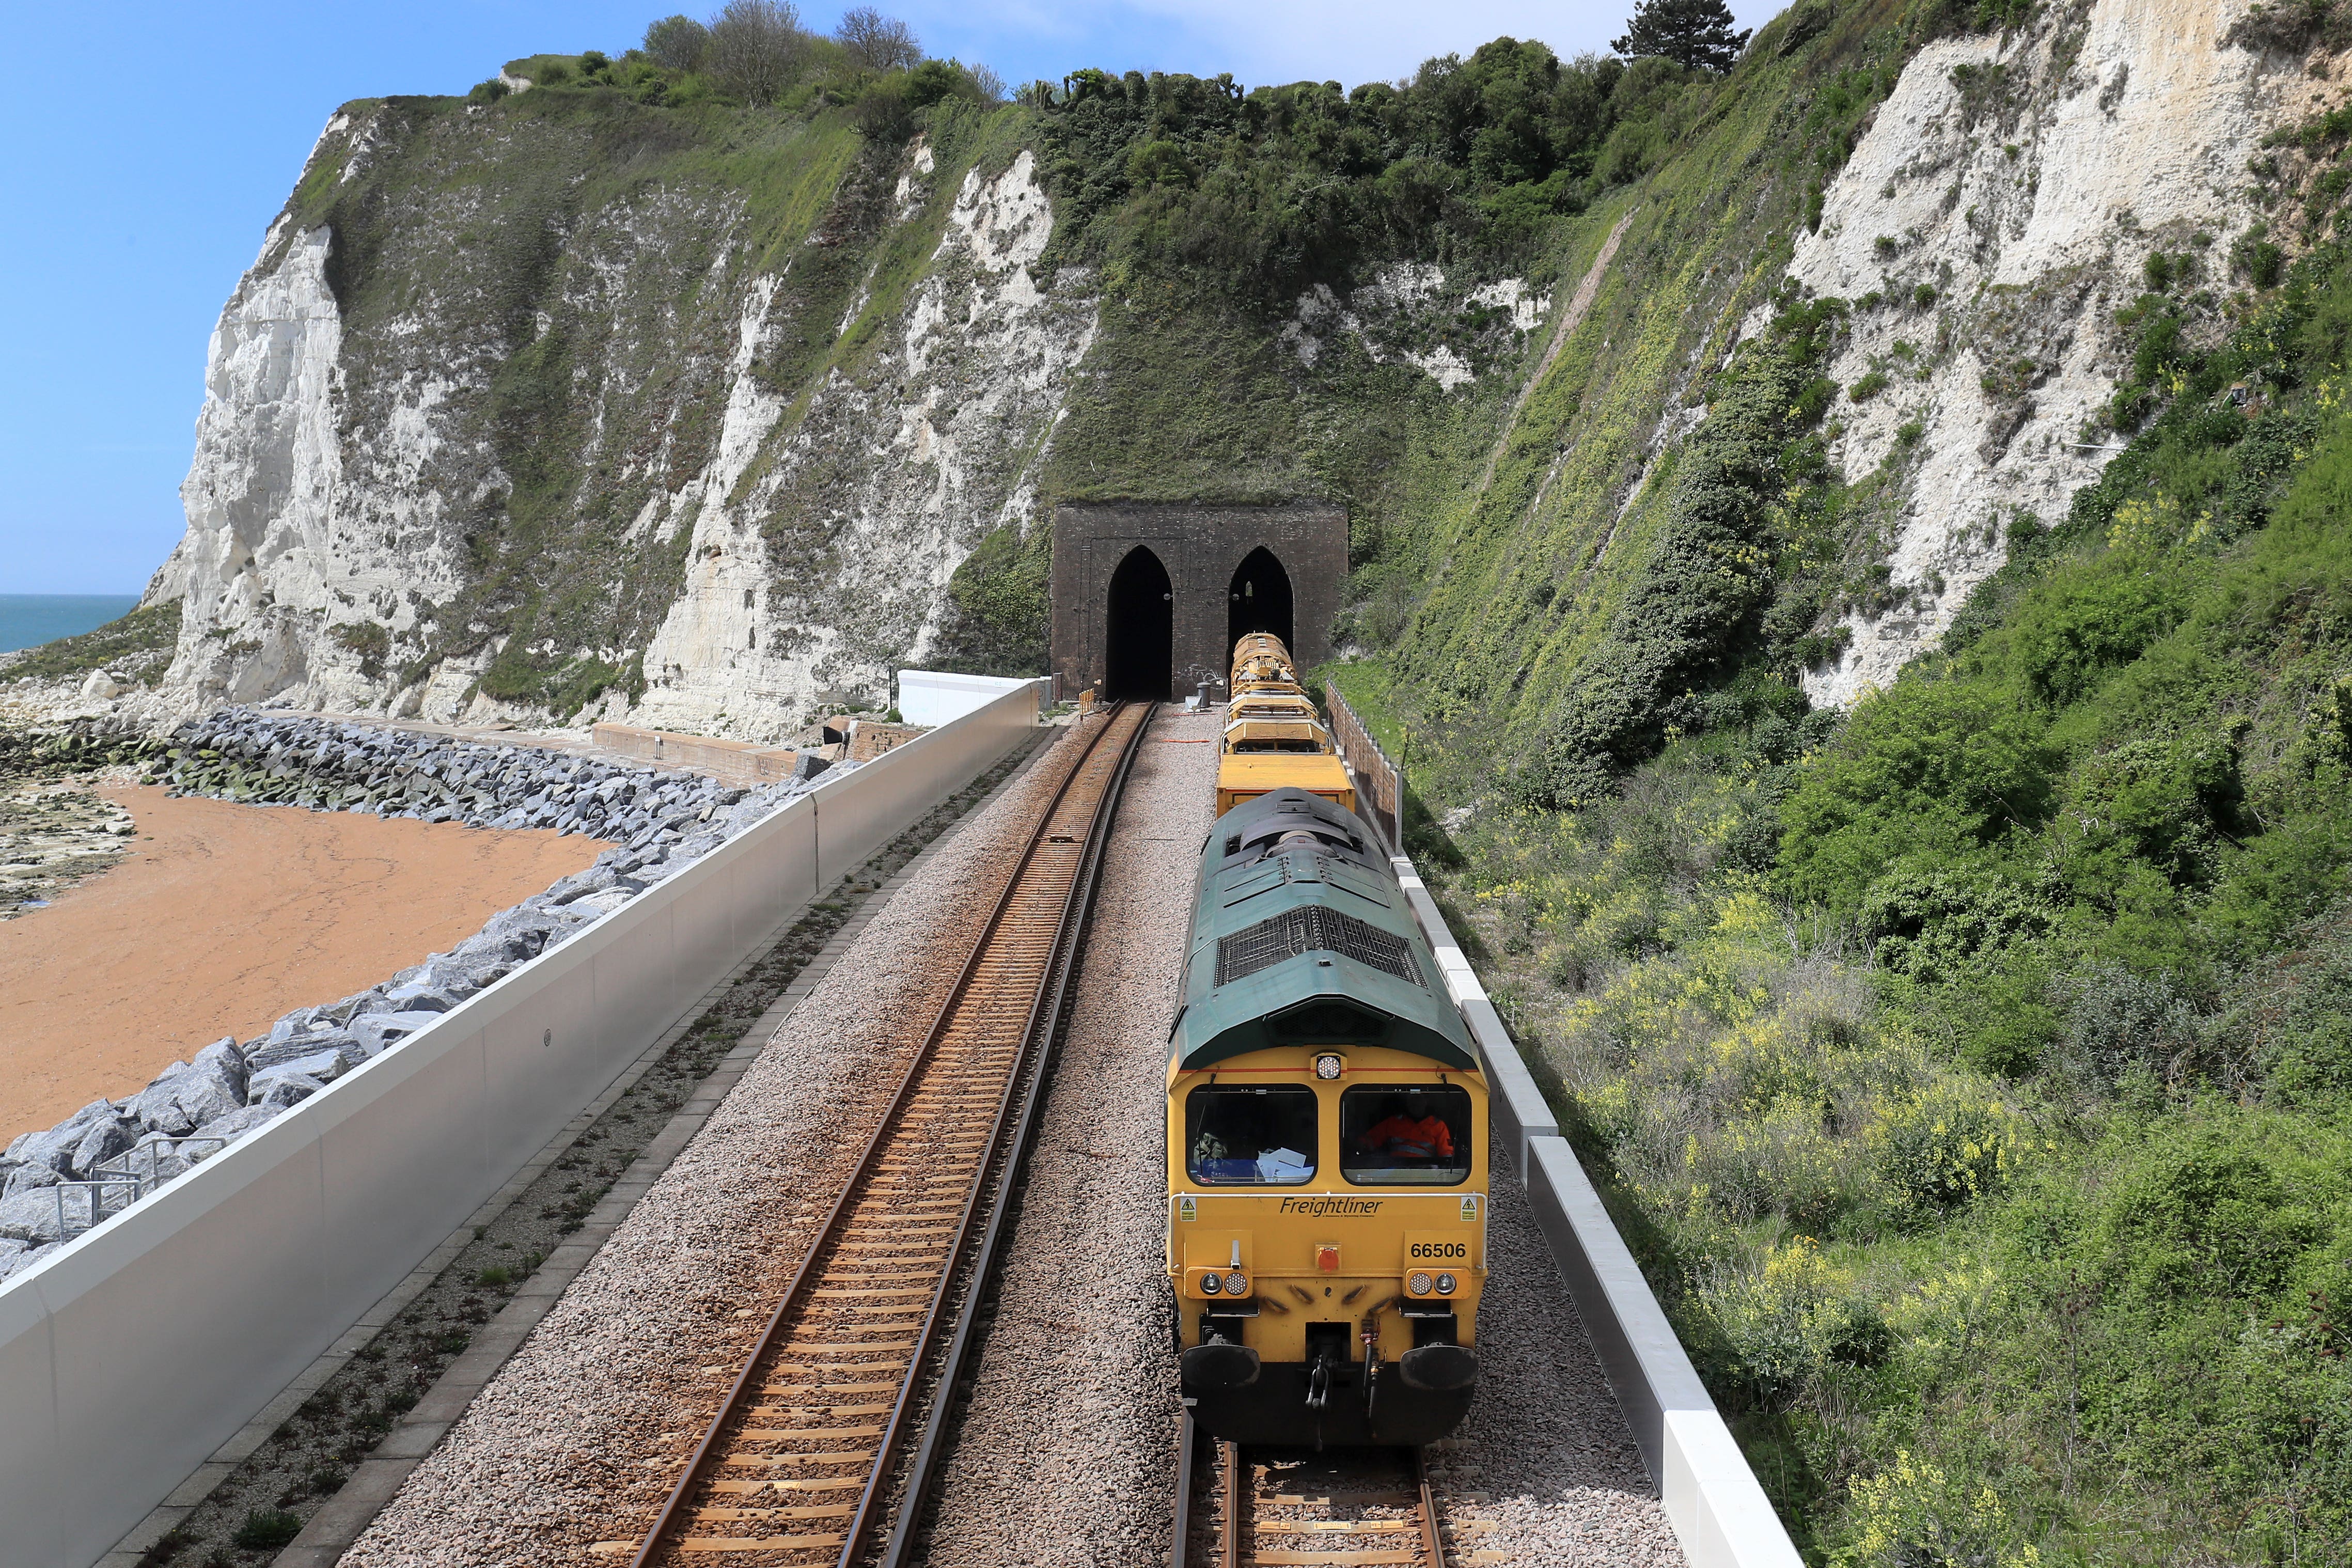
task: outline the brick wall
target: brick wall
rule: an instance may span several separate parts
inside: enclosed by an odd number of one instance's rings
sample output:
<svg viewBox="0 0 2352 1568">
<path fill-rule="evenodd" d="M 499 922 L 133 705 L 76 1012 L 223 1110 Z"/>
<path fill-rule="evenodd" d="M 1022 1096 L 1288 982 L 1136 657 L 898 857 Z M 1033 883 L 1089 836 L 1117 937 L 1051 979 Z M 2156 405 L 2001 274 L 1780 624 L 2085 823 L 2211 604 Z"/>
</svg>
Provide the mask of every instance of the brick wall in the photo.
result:
<svg viewBox="0 0 2352 1568">
<path fill-rule="evenodd" d="M 1139 545 L 1151 549 L 1168 573 L 1173 595 L 1174 695 L 1181 700 L 1203 679 L 1222 683 L 1229 672 L 1228 595 L 1234 574 L 1252 551 L 1264 546 L 1282 563 L 1293 592 L 1294 652 L 1302 672 L 1328 656 L 1329 631 L 1348 569 L 1349 520 L 1344 509 L 1320 502 L 1257 507 L 1130 503 L 1063 503 L 1053 510 L 1052 657 L 1066 696 L 1101 683 L 1106 674 L 1105 619 L 1111 577 L 1129 552 Z"/>
</svg>

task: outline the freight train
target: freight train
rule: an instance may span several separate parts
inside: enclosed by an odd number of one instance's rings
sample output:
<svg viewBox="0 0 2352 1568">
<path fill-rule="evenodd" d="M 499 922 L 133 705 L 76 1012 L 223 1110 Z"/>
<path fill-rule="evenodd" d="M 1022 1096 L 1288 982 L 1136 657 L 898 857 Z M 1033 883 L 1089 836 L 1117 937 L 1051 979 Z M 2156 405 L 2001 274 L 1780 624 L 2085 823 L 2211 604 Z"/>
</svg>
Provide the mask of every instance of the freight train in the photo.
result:
<svg viewBox="0 0 2352 1568">
<path fill-rule="evenodd" d="M 1448 1434 L 1465 1415 L 1477 1383 L 1476 1310 L 1486 1277 L 1488 1104 L 1485 1073 L 1382 846 L 1333 790 L 1325 764 L 1346 774 L 1328 749 L 1234 753 L 1229 744 L 1218 783 L 1222 813 L 1204 844 L 1196 884 L 1182 1005 L 1171 1028 L 1167 1076 L 1168 1275 L 1174 1296 L 1181 1394 L 1199 1426 L 1219 1439 L 1288 1446 L 1423 1445 Z M 1276 667 L 1264 685 L 1298 690 L 1278 641 L 1246 652 Z M 1252 760 L 1247 793 L 1227 805 L 1228 766 Z M 1236 658 L 1234 709 L 1255 699 Z M 1298 770 L 1299 783 L 1274 777 L 1277 762 Z"/>
<path fill-rule="evenodd" d="M 1216 807 L 1221 816 L 1240 803 L 1282 786 L 1301 787 L 1351 811 L 1356 804 L 1353 786 L 1330 734 L 1296 674 L 1287 648 L 1272 634 L 1255 633 L 1239 638 L 1231 672 L 1230 699 L 1220 750 Z"/>
</svg>

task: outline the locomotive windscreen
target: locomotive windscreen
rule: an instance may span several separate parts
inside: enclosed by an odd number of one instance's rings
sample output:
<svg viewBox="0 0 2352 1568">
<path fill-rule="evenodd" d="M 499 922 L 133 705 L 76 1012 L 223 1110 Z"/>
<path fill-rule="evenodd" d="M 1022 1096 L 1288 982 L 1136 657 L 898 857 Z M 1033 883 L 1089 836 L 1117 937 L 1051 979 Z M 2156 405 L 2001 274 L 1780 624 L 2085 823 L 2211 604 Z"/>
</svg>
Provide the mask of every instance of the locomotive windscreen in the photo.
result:
<svg viewBox="0 0 2352 1568">
<path fill-rule="evenodd" d="M 1467 1179 L 1472 1167 L 1475 1130 L 1471 1095 L 1452 1085 L 1400 1084 L 1352 1086 L 1342 1091 L 1340 1105 L 1341 1167 L 1343 1176 L 1353 1184 L 1456 1184 Z"/>
<path fill-rule="evenodd" d="M 1302 1085 L 1239 1086 L 1208 1085 L 1194 1089 L 1187 1098 L 1185 1144 L 1191 1179 L 1202 1184 L 1294 1184 L 1310 1180 L 1317 1167 L 1318 1105 L 1315 1089 Z"/>
</svg>

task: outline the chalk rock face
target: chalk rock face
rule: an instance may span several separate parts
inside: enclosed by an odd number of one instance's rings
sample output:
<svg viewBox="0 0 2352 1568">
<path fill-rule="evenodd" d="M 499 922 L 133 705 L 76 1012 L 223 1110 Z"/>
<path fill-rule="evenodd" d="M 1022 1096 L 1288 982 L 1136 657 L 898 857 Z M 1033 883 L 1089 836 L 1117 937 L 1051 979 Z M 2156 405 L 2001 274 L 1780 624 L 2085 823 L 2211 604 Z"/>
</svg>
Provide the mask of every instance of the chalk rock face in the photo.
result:
<svg viewBox="0 0 2352 1568">
<path fill-rule="evenodd" d="M 151 584 L 147 602 L 183 599 L 182 637 L 158 700 L 184 710 L 221 700 L 438 720 L 625 719 L 766 740 L 795 730 L 824 690 L 887 699 L 889 670 L 921 656 L 940 618 L 950 575 L 991 530 L 1034 523 L 1036 482 L 1098 317 L 1087 270 L 1035 273 L 1055 222 L 1029 153 L 950 166 L 925 145 L 832 159 L 812 142 L 782 154 L 822 197 L 810 230 L 779 238 L 764 192 L 733 189 L 693 165 L 581 202 L 607 153 L 574 127 L 441 106 L 373 104 L 335 116 L 313 150 L 299 189 L 223 312 L 212 341 L 182 542 Z M 501 176 L 451 182 L 453 167 Z"/>
<path fill-rule="evenodd" d="M 2140 293 L 2150 252 L 2197 257 L 2203 284 L 2226 292 L 2228 242 L 2258 217 L 2245 168 L 2269 129 L 2310 111 L 2327 84 L 2306 79 L 2305 61 L 2223 43 L 2248 0 L 2095 0 L 2086 13 L 2050 6 L 2019 32 L 1936 41 L 1916 55 L 1825 197 L 1819 232 L 1798 236 L 1789 275 L 1816 294 L 1855 301 L 1851 335 L 1826 373 L 1850 391 L 1875 375 L 1884 384 L 1861 405 L 1842 397 L 1833 416 L 1846 428 L 1832 450 L 1850 479 L 1891 463 L 1898 497 L 1881 587 L 1842 616 L 1852 643 L 1841 658 L 1806 679 L 1815 701 L 1847 704 L 1935 643 L 1972 588 L 2003 562 L 2011 529 L 2062 520 L 2073 490 L 2095 479 L 2119 439 L 2090 423 L 2131 366 L 2132 340 L 2115 315 Z"/>
<path fill-rule="evenodd" d="M 737 328 L 722 427 L 711 460 L 684 492 L 698 500 L 683 590 L 646 653 L 651 688 L 638 711 L 644 722 L 715 733 L 761 731 L 743 715 L 797 710 L 823 689 L 882 692 L 881 675 L 894 663 L 920 658 L 936 626 L 950 576 L 983 534 L 1000 524 L 1035 524 L 1034 489 L 1051 432 L 1097 327 L 1089 279 L 1074 271 L 1044 293 L 1029 270 L 1051 238 L 1054 218 L 1026 150 L 992 179 L 975 167 L 962 179 L 924 277 L 868 376 L 827 376 L 795 426 L 782 421 L 791 398 L 763 385 L 756 368 L 784 332 L 804 330 L 777 310 L 779 279 L 761 277 L 747 290 Z M 794 518 L 806 543 L 791 562 L 762 547 L 762 532 L 777 518 Z M 774 738 L 785 727 L 769 722 L 756 738 Z"/>
<path fill-rule="evenodd" d="M 341 339 L 341 312 L 324 275 L 332 236 L 323 228 L 294 233 L 281 222 L 225 310 L 212 337 L 194 461 L 182 489 L 189 531 L 149 588 L 148 601 L 184 597 L 180 648 L 165 681 L 197 700 L 259 700 L 305 684 L 329 604 L 328 574 L 346 594 L 353 565 L 334 530 L 341 458 L 332 392 Z M 397 567 L 396 582 L 430 569 L 429 560 Z M 372 576 L 385 581 L 387 562 L 373 560 Z"/>
</svg>

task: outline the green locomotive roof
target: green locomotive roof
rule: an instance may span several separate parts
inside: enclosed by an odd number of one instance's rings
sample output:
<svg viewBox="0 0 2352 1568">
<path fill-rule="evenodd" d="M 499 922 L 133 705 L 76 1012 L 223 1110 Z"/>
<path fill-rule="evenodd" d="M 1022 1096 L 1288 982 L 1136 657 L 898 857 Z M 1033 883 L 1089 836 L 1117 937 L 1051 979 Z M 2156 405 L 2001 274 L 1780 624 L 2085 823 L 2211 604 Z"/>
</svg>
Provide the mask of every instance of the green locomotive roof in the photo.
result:
<svg viewBox="0 0 2352 1568">
<path fill-rule="evenodd" d="M 1475 1050 L 1390 865 L 1363 824 L 1347 810 L 1303 790 L 1283 788 L 1238 805 L 1217 821 L 1203 849 L 1189 944 L 1184 1006 L 1171 1035 L 1177 1066 L 1192 1070 L 1255 1050 L 1288 1046 L 1380 1046 L 1468 1070 L 1480 1068 Z"/>
</svg>

